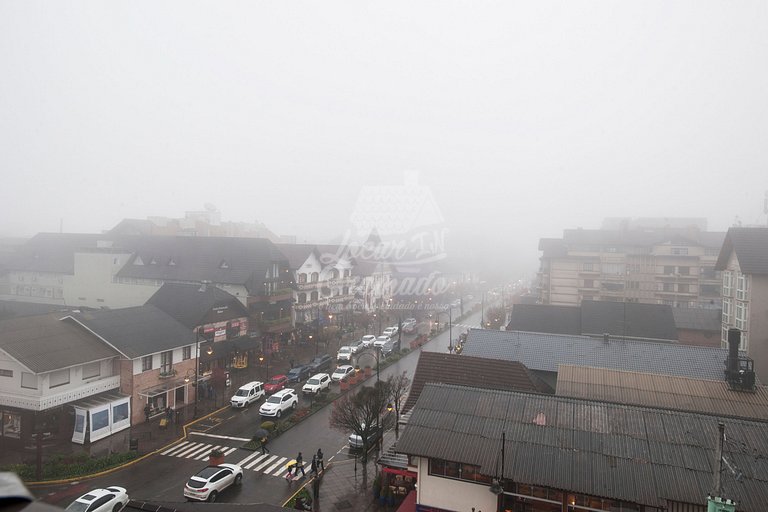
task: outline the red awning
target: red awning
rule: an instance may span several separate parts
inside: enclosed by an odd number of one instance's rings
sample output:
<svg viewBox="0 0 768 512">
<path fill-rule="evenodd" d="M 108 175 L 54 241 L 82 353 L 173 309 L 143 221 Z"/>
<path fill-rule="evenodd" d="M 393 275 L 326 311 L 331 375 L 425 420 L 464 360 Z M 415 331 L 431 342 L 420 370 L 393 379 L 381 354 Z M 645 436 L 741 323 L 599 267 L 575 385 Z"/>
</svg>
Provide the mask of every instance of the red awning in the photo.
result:
<svg viewBox="0 0 768 512">
<path fill-rule="evenodd" d="M 399 507 L 398 506 L 397 512 L 416 512 L 416 491 L 412 490 L 403 500 Z"/>
<path fill-rule="evenodd" d="M 392 474 L 397 475 L 408 476 L 416 479 L 418 475 L 414 472 L 405 470 L 386 467 L 382 467 L 383 472 Z"/>
</svg>

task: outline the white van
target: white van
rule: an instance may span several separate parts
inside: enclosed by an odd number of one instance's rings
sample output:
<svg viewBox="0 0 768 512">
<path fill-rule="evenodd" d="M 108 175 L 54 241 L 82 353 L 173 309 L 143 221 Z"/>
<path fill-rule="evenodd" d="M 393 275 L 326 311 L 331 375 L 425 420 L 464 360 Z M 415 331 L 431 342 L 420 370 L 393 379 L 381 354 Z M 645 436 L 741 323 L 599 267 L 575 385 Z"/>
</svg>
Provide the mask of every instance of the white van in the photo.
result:
<svg viewBox="0 0 768 512">
<path fill-rule="evenodd" d="M 265 396 L 265 393 L 263 383 L 258 381 L 254 381 L 246 384 L 239 388 L 235 394 L 231 399 L 231 406 L 237 408 L 243 408 L 252 403 Z"/>
</svg>

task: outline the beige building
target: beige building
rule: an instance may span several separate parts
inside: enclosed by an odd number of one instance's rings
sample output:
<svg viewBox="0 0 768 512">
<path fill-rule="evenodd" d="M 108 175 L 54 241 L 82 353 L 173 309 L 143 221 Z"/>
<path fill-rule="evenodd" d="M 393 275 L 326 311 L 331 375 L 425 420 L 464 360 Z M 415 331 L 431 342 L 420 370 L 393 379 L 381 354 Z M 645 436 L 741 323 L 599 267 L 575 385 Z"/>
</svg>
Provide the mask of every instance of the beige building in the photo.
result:
<svg viewBox="0 0 768 512">
<path fill-rule="evenodd" d="M 593 300 L 665 304 L 675 307 L 720 308 L 720 275 L 714 268 L 725 233 L 704 231 L 697 225 L 686 227 L 646 228 L 639 226 L 619 229 L 565 230 L 562 239 L 540 239 L 539 249 L 542 253 L 538 279 L 538 301 L 543 304 L 562 305 L 578 305 L 584 300 Z"/>
<path fill-rule="evenodd" d="M 726 346 L 728 328 L 735 328 L 742 331 L 741 346 L 754 361 L 756 374 L 763 383 L 768 379 L 768 228 L 730 228 L 726 236 L 717 263 L 716 269 L 722 272 L 722 344 Z"/>
</svg>

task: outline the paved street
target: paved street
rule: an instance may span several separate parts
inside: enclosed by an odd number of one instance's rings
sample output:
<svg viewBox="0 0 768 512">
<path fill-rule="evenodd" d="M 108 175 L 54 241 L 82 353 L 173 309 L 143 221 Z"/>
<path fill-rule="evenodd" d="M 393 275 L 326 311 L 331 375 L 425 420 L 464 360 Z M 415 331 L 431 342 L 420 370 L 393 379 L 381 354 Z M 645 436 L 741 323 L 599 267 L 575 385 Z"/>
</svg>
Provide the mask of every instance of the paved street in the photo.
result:
<svg viewBox="0 0 768 512">
<path fill-rule="evenodd" d="M 182 501 L 182 489 L 188 477 L 206 465 L 207 457 L 211 449 L 218 448 L 225 452 L 226 462 L 243 465 L 245 473 L 242 486 L 228 489 L 219 495 L 218 502 L 252 503 L 265 502 L 280 505 L 297 490 L 303 481 L 289 482 L 284 478 L 286 462 L 302 451 L 305 462 L 305 471 L 309 474 L 309 465 L 313 453 L 322 447 L 326 458 L 326 463 L 351 459 L 346 443 L 348 434 L 329 428 L 330 405 L 325 407 L 269 443 L 270 454 L 264 455 L 241 448 L 261 422 L 257 403 L 249 408 L 241 410 L 226 408 L 194 426 L 200 432 L 192 432 L 187 438 L 164 449 L 157 454 L 118 471 L 83 482 L 32 489 L 35 493 L 49 503 L 65 506 L 76 496 L 92 488 L 110 485 L 119 485 L 127 488 L 132 499 L 146 501 Z M 412 376 L 418 359 L 418 349 L 381 372 L 380 379 L 405 372 Z M 448 332 L 444 332 L 423 346 L 422 351 L 445 351 L 448 345 Z M 479 326 L 480 314 L 476 313 L 453 328 L 454 339 L 469 326 Z M 403 337 L 403 345 L 411 338 Z M 302 397 L 303 404 L 308 400 Z"/>
</svg>

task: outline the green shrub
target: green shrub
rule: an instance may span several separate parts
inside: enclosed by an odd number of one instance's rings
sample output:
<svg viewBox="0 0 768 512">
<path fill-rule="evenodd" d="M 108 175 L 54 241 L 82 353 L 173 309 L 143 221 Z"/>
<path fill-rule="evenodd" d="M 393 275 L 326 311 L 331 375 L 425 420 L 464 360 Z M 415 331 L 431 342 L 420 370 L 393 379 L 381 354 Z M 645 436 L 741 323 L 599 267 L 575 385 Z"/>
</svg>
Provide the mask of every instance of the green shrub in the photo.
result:
<svg viewBox="0 0 768 512">
<path fill-rule="evenodd" d="M 260 427 L 270 432 L 274 430 L 276 426 L 275 422 L 271 421 L 265 421 L 261 423 Z"/>
<path fill-rule="evenodd" d="M 133 451 L 122 453 L 116 453 L 103 457 L 90 457 L 84 453 L 73 455 L 55 455 L 43 464 L 42 471 L 42 480 L 53 480 L 78 477 L 100 472 L 123 464 L 138 457 L 138 453 Z M 35 464 L 18 464 L 3 467 L 0 471 L 9 471 L 17 473 L 22 480 L 33 481 L 37 479 Z"/>
</svg>

